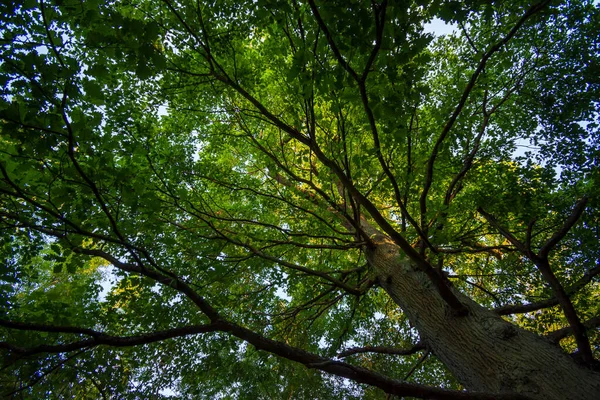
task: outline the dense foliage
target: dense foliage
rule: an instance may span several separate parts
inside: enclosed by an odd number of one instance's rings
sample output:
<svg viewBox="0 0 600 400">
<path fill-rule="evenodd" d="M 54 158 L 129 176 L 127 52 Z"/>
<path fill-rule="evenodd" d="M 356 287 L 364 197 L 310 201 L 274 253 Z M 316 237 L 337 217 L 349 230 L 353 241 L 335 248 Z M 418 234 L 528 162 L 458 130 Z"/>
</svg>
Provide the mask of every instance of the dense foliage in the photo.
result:
<svg viewBox="0 0 600 400">
<path fill-rule="evenodd" d="M 42 0 L 3 3 L 0 18 L 0 246 L 3 258 L 0 267 L 0 394 L 16 398 L 385 398 L 386 387 L 371 380 L 373 372 L 416 384 L 397 387 L 420 398 L 462 388 L 385 291 L 365 252 L 372 243 L 370 228 L 388 235 L 443 288 L 453 287 L 523 328 L 547 336 L 586 365 L 594 364 L 600 353 L 599 316 L 600 124 L 600 9 L 590 1 L 345 1 L 257 0 L 250 1 Z M 435 17 L 455 26 L 454 34 L 435 37 L 422 28 Z"/>
</svg>

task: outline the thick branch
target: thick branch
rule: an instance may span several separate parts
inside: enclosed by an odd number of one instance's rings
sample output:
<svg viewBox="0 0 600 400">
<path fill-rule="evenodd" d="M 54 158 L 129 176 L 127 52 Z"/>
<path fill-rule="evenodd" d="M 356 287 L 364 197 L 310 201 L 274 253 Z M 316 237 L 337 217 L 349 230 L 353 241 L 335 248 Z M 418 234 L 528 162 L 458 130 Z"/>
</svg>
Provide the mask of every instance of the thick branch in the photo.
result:
<svg viewBox="0 0 600 400">
<path fill-rule="evenodd" d="M 85 334 L 93 336 L 92 338 L 74 342 L 54 345 L 46 344 L 28 348 L 21 347 L 5 342 L 0 342 L 0 347 L 17 354 L 21 356 L 28 356 L 43 353 L 64 353 L 96 346 L 103 345 L 114 347 L 129 347 L 138 345 L 147 344 L 172 338 L 197 334 L 218 331 L 220 327 L 218 323 L 190 326 L 160 331 L 134 336 L 116 336 L 108 335 L 104 333 L 83 328 L 71 327 L 46 326 L 38 324 L 30 324 L 12 321 L 0 320 L 0 325 L 14 329 L 27 330 L 27 326 L 30 326 L 29 330 L 51 332 L 61 332 L 76 333 L 85 331 Z"/>
<path fill-rule="evenodd" d="M 558 300 L 555 297 L 544 301 L 534 303 L 519 305 L 508 305 L 496 308 L 493 311 L 500 315 L 507 315 L 537 311 L 538 310 L 555 306 L 559 304 Z M 600 274 L 600 266 L 597 266 L 589 271 L 581 278 L 567 289 L 566 293 L 570 296 L 580 290 L 590 282 L 596 275 Z"/>
<path fill-rule="evenodd" d="M 526 399 L 526 397 L 518 394 L 499 394 L 473 393 L 440 389 L 417 384 L 412 384 L 391 379 L 370 370 L 345 363 L 331 360 L 273 340 L 265 338 L 250 330 L 230 323 L 227 331 L 239 338 L 248 342 L 257 348 L 305 365 L 305 366 L 350 379 L 355 382 L 371 385 L 379 388 L 388 393 L 400 396 L 411 396 L 420 398 L 443 399 L 488 399 L 492 400 L 509 399 Z"/>
<path fill-rule="evenodd" d="M 90 329 L 70 326 L 60 326 L 41 324 L 19 322 L 5 319 L 0 319 L 0 326 L 11 329 L 56 333 L 65 333 L 89 335 L 93 337 L 97 337 L 104 334 L 101 332 Z"/>
<path fill-rule="evenodd" d="M 547 334 L 546 337 L 549 340 L 554 343 L 558 343 L 559 341 L 568 336 L 573 335 L 573 328 L 570 326 L 564 328 L 553 331 Z M 600 326 L 600 316 L 596 316 L 584 322 L 583 325 L 586 329 L 592 329 Z"/>
<path fill-rule="evenodd" d="M 536 263 L 542 275 L 550 285 L 558 301 L 561 306 L 566 317 L 570 324 L 580 352 L 584 361 L 590 363 L 594 361 L 586 331 L 581 321 L 578 316 L 573 304 L 560 282 L 551 269 L 547 258 L 539 259 Z"/>
<path fill-rule="evenodd" d="M 543 247 L 545 253 L 540 252 L 536 254 L 528 247 L 523 244 L 507 230 L 500 226 L 492 215 L 487 213 L 480 208 L 478 210 L 490 223 L 520 251 L 534 263 L 543 277 L 549 284 L 556 298 L 557 302 L 561 305 L 564 314 L 572 328 L 579 350 L 584 361 L 591 364 L 594 360 L 589 341 L 586 331 L 570 299 L 569 295 L 551 269 L 548 258 L 548 253 L 567 233 L 579 218 L 583 212 L 587 199 L 585 197 L 577 203 L 572 213 L 567 219 L 559 231 L 554 234 Z"/>
<path fill-rule="evenodd" d="M 129 337 L 121 337 L 106 335 L 99 332 L 95 338 L 61 345 L 43 345 L 27 349 L 1 342 L 0 347 L 22 355 L 31 355 L 41 353 L 62 353 L 102 345 L 117 347 L 125 347 L 146 344 L 181 336 L 219 331 L 228 333 L 251 344 L 259 350 L 263 350 L 276 355 L 331 374 L 347 378 L 359 383 L 368 384 L 379 388 L 388 393 L 403 396 L 410 396 L 422 398 L 458 400 L 464 399 L 499 400 L 520 399 L 525 400 L 529 398 L 516 394 L 494 394 L 448 390 L 403 382 L 391 379 L 370 370 L 326 358 L 264 337 L 250 330 L 224 320 L 219 320 L 207 325 L 190 326 Z M 47 327 L 49 331 L 54 331 L 58 327 Z M 74 330 L 78 328 L 69 328 Z"/>
<path fill-rule="evenodd" d="M 559 304 L 558 300 L 554 296 L 553 298 L 539 302 L 526 304 L 515 304 L 502 306 L 496 308 L 492 310 L 499 315 L 508 315 L 526 313 L 536 311 L 542 309 L 549 308 L 555 306 Z"/>
</svg>

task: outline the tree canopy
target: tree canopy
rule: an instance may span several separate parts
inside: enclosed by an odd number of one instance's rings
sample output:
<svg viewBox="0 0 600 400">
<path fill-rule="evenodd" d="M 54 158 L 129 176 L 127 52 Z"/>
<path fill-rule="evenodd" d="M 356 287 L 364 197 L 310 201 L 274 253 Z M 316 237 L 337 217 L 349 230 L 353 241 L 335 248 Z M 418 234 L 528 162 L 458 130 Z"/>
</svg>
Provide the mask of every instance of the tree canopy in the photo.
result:
<svg viewBox="0 0 600 400">
<path fill-rule="evenodd" d="M 600 134 L 600 8 L 591 1 L 315 0 L 163 0 L 28 0 L 3 2 L 0 17 L 0 361 L 0 394 L 9 398 L 91 398 L 382 399 L 389 395 L 447 399 L 584 398 L 577 394 L 543 394 L 529 361 L 507 360 L 527 371 L 515 378 L 512 366 L 480 373 L 501 376 L 500 383 L 472 377 L 457 347 L 496 351 L 515 338 L 531 338 L 574 374 L 587 374 L 581 389 L 592 397 L 600 388 L 597 360 L 600 354 L 600 247 Z M 455 33 L 436 36 L 423 29 L 432 19 L 452 24 Z M 486 340 L 472 343 L 463 329 Z"/>
</svg>

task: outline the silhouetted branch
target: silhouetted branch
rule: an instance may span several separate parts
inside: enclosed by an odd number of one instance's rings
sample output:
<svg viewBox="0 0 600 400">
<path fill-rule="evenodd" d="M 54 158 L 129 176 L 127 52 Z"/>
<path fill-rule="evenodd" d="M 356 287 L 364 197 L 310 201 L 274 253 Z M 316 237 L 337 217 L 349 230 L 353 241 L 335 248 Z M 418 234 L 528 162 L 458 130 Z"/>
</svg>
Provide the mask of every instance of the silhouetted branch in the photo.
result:
<svg viewBox="0 0 600 400">
<path fill-rule="evenodd" d="M 394 355 L 411 355 L 422 350 L 426 348 L 423 343 L 419 342 L 412 347 L 405 349 L 389 347 L 381 346 L 376 346 L 356 347 L 347 349 L 341 352 L 337 356 L 340 358 L 348 357 L 349 356 L 362 353 L 374 353 Z"/>
<path fill-rule="evenodd" d="M 431 350 L 427 349 L 426 350 L 421 356 L 420 356 L 418 360 L 415 364 L 408 372 L 402 380 L 407 381 L 410 376 L 422 365 L 429 355 Z"/>
<path fill-rule="evenodd" d="M 53 326 L 49 325 L 31 324 L 20 322 L 1 320 L 0 325 L 14 329 L 25 330 L 28 325 L 34 331 L 80 333 L 93 336 L 92 338 L 63 344 L 45 344 L 28 348 L 23 347 L 7 342 L 0 342 L 0 347 L 17 354 L 21 356 L 28 356 L 43 353 L 64 353 L 84 349 L 101 345 L 105 345 L 113 347 L 128 347 L 156 342 L 172 338 L 183 336 L 217 331 L 222 328 L 218 323 L 190 326 L 160 331 L 134 336 L 115 336 L 104 333 L 82 328 Z M 18 325 L 18 329 L 13 327 Z"/>
<path fill-rule="evenodd" d="M 575 224 L 579 219 L 583 213 L 585 209 L 588 199 L 585 195 L 584 197 L 577 202 L 568 218 L 565 221 L 560 229 L 554 233 L 550 239 L 543 245 L 538 253 L 539 257 L 543 258 L 547 257 L 550 251 L 559 243 Z"/>
<path fill-rule="evenodd" d="M 411 396 L 421 398 L 429 398 L 455 400 L 511 400 L 529 400 L 527 396 L 511 393 L 496 394 L 475 392 L 468 392 L 435 388 L 423 385 L 408 383 L 388 378 L 368 369 L 329 359 L 280 342 L 269 339 L 255 332 L 225 320 L 221 319 L 206 325 L 191 326 L 128 337 L 119 337 L 101 334 L 94 338 L 62 345 L 43 345 L 30 348 L 24 348 L 1 342 L 0 347 L 24 355 L 29 355 L 48 352 L 57 353 L 67 352 L 102 345 L 121 347 L 145 344 L 180 336 L 219 331 L 228 333 L 253 345 L 256 349 L 265 351 L 312 368 L 355 381 L 377 387 L 388 393 L 400 396 Z"/>
<path fill-rule="evenodd" d="M 573 327 L 569 326 L 546 334 L 546 338 L 552 342 L 557 343 L 564 338 L 568 336 L 573 335 Z M 600 326 L 600 316 L 596 316 L 584 322 L 583 321 L 583 326 L 587 329 L 592 329 Z"/>
<path fill-rule="evenodd" d="M 517 32 L 528 19 L 544 8 L 551 2 L 548 0 L 532 5 L 519 20 L 511 30 L 499 41 L 490 48 L 482 57 L 476 69 L 473 73 L 453 113 L 445 125 L 433 148 L 427 164 L 426 176 L 422 192 L 419 201 L 422 218 L 426 214 L 427 206 L 427 197 L 433 181 L 433 171 L 435 161 L 439 152 L 440 147 L 460 114 L 481 73 L 484 71 L 487 61 L 509 41 L 515 36 Z"/>
<path fill-rule="evenodd" d="M 492 215 L 486 212 L 480 207 L 478 210 L 485 218 L 492 225 L 520 251 L 535 264 L 542 276 L 551 287 L 557 301 L 561 305 L 564 314 L 572 328 L 575 339 L 583 361 L 590 364 L 594 362 L 594 360 L 589 341 L 586 331 L 578 315 L 568 294 L 555 274 L 550 266 L 548 255 L 549 251 L 564 237 L 577 221 L 583 212 L 588 199 L 585 197 L 577 202 L 571 214 L 566 220 L 561 228 L 556 232 L 552 236 L 540 250 L 537 254 L 527 245 L 522 243 L 507 230 L 500 225 Z M 531 230 L 534 224 L 530 222 L 527 233 L 527 242 L 530 242 Z"/>
</svg>

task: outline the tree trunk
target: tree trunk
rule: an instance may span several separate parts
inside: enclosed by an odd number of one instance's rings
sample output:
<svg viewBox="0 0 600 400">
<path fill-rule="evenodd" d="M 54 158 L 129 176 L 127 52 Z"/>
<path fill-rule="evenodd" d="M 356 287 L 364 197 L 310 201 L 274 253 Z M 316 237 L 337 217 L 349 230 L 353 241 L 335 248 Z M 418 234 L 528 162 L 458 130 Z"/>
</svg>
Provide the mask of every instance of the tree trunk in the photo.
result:
<svg viewBox="0 0 600 400">
<path fill-rule="evenodd" d="M 404 258 L 398 247 L 386 236 L 364 223 L 364 228 L 376 245 L 367 250 L 367 259 L 376 272 L 382 287 L 402 309 L 434 353 L 467 389 L 490 392 L 516 392 L 538 399 L 548 400 L 581 399 L 597 399 L 600 394 L 600 375 L 579 365 L 559 348 L 540 336 L 516 327 L 491 311 L 483 308 L 464 295 L 454 290 L 457 296 L 469 310 L 468 316 L 459 316 L 452 312 L 425 275 L 410 261 Z"/>
</svg>

